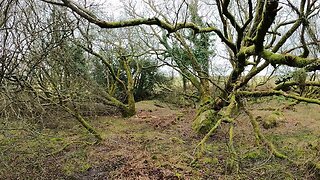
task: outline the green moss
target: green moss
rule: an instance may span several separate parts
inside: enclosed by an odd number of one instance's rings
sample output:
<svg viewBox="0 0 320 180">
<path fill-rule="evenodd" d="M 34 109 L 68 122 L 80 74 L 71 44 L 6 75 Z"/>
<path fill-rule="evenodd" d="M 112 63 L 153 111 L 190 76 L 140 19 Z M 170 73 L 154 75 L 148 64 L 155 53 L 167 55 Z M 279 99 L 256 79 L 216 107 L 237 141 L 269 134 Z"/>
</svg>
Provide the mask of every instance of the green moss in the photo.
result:
<svg viewBox="0 0 320 180">
<path fill-rule="evenodd" d="M 289 54 L 280 54 L 274 53 L 270 51 L 266 50 L 264 50 L 261 54 L 263 58 L 270 62 L 272 64 L 278 64 L 287 65 L 293 67 L 298 67 L 302 68 L 312 63 L 318 62 L 317 61 L 317 59 L 313 58 L 304 58 L 297 56 L 296 56 Z"/>
<path fill-rule="evenodd" d="M 214 143 L 210 143 L 206 144 L 205 149 L 208 153 L 214 153 L 218 152 L 221 147 L 219 146 L 218 142 Z"/>
<path fill-rule="evenodd" d="M 278 126 L 280 118 L 279 119 L 279 115 L 275 114 L 270 114 L 272 115 L 267 116 L 265 120 L 262 122 L 262 126 L 266 129 L 270 129 Z"/>
<path fill-rule="evenodd" d="M 87 163 L 83 163 L 81 167 L 80 165 L 80 170 L 79 168 L 80 172 L 86 172 L 87 171 L 92 167 L 91 164 Z"/>
<path fill-rule="evenodd" d="M 153 154 L 151 157 L 151 159 L 155 160 L 158 159 L 157 155 Z"/>
<path fill-rule="evenodd" d="M 176 116 L 176 120 L 180 121 L 184 120 L 184 114 L 182 113 L 177 113 Z"/>
<path fill-rule="evenodd" d="M 214 165 L 219 163 L 219 160 L 216 158 L 206 157 L 202 159 L 201 158 L 201 162 L 203 162 L 205 164 L 209 164 Z"/>
<path fill-rule="evenodd" d="M 279 116 L 283 116 L 283 113 L 281 111 L 277 110 L 275 111 L 273 111 L 272 114 Z"/>
<path fill-rule="evenodd" d="M 192 127 L 195 132 L 202 133 L 207 133 L 212 127 L 214 125 L 217 118 L 216 113 L 214 110 L 208 110 L 199 114 L 194 121 L 192 125 Z"/>
<path fill-rule="evenodd" d="M 245 154 L 243 158 L 245 159 L 254 160 L 258 159 L 262 157 L 262 155 L 260 151 L 252 151 L 254 152 L 249 152 Z"/>
<path fill-rule="evenodd" d="M 91 166 L 87 157 L 86 150 L 84 149 L 79 149 L 79 150 L 71 152 L 71 153 L 64 155 L 64 161 L 62 164 L 62 169 L 66 175 L 70 176 L 76 173 L 88 171 L 87 170 L 92 167 Z"/>
<path fill-rule="evenodd" d="M 175 172 L 175 177 L 179 178 L 177 179 L 182 179 L 183 177 L 183 175 L 177 172 L 176 174 Z"/>
<path fill-rule="evenodd" d="M 64 164 L 62 169 L 65 175 L 66 174 L 67 176 L 71 176 L 75 174 L 75 173 L 79 173 L 88 171 L 88 168 L 89 170 L 92 166 L 89 163 L 85 162 L 80 162 L 76 163 L 74 162 L 70 162 L 72 163 L 68 163 Z"/>
</svg>

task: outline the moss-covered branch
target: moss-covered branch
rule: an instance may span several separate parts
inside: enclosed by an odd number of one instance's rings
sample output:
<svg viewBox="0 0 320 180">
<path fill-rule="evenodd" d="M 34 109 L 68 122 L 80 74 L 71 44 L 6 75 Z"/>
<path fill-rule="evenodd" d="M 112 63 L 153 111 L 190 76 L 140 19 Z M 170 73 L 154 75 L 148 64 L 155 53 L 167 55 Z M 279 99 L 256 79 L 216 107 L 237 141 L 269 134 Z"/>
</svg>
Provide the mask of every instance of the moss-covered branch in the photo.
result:
<svg viewBox="0 0 320 180">
<path fill-rule="evenodd" d="M 185 28 L 190 28 L 196 31 L 197 32 L 211 32 L 215 30 L 217 28 L 212 27 L 206 28 L 199 28 L 196 24 L 192 23 L 178 23 L 174 25 L 168 23 L 157 18 L 139 18 L 127 20 L 119 21 L 105 21 L 100 19 L 76 4 L 69 0 L 62 0 L 65 6 L 69 8 L 76 13 L 90 22 L 97 25 L 102 28 L 118 28 L 134 26 L 141 25 L 156 25 L 161 27 L 169 31 L 170 32 L 174 32 L 180 29 Z"/>
<path fill-rule="evenodd" d="M 272 52 L 277 52 L 294 33 L 299 27 L 302 23 L 301 19 L 298 19 L 292 26 L 281 38 L 272 49 Z M 276 27 L 278 28 L 278 27 L 280 28 L 281 26 Z"/>
<path fill-rule="evenodd" d="M 134 91 L 134 82 L 133 73 L 132 75 L 131 70 L 129 64 L 130 60 L 129 60 L 125 58 L 123 59 L 122 59 L 121 63 L 126 73 L 127 79 L 127 88 L 126 92 L 127 98 L 127 109 L 124 115 L 125 116 L 129 117 L 134 115 L 135 114 L 136 114 L 135 106 Z"/>
<path fill-rule="evenodd" d="M 264 49 L 263 48 L 264 39 L 268 30 L 274 21 L 277 14 L 278 9 L 278 1 L 276 0 L 274 1 L 265 1 L 265 5 L 263 14 L 261 18 L 262 19 L 258 25 L 257 28 L 257 32 L 254 38 L 253 39 L 254 43 L 256 46 L 256 50 L 259 52 Z"/>
<path fill-rule="evenodd" d="M 270 63 L 275 66 L 276 65 L 286 65 L 291 67 L 306 68 L 307 71 L 316 70 L 320 70 L 320 59 L 318 58 L 310 58 L 306 57 L 306 58 L 289 54 L 283 54 L 275 53 L 271 51 L 265 49 L 260 52 L 261 53 L 256 54 L 256 46 L 253 45 L 248 47 L 244 47 L 239 51 L 238 56 L 242 55 L 246 57 L 254 55 L 259 55 L 269 63 Z"/>
<path fill-rule="evenodd" d="M 296 85 L 300 85 L 300 83 L 295 81 L 290 81 L 288 82 L 282 83 L 275 87 L 274 90 L 279 90 L 286 89 L 288 87 Z M 320 87 L 320 82 L 310 81 L 306 81 L 308 82 L 304 82 L 303 85 L 306 86 L 313 86 Z"/>
<path fill-rule="evenodd" d="M 239 91 L 237 94 L 238 97 L 262 97 L 271 96 L 275 95 L 282 96 L 293 99 L 303 102 L 311 103 L 320 105 L 320 100 L 318 99 L 313 99 L 302 97 L 296 95 L 288 94 L 282 91 L 272 90 L 268 91 L 252 91 L 254 92 L 246 91 Z"/>
<path fill-rule="evenodd" d="M 302 68 L 308 66 L 316 65 L 320 66 L 320 59 L 316 58 L 305 58 L 288 54 L 282 54 L 274 53 L 270 51 L 266 50 L 263 50 L 261 54 L 262 57 L 269 62 L 274 65 L 286 65 L 292 67 L 297 67 Z M 320 70 L 320 68 L 318 69 L 315 70 Z"/>
<path fill-rule="evenodd" d="M 83 118 L 79 113 L 74 110 L 72 110 L 68 107 L 64 105 L 62 107 L 69 113 L 77 119 L 83 127 L 85 127 L 86 130 L 95 136 L 95 137 L 98 141 L 98 142 L 102 140 L 102 138 L 100 134 Z"/>
<path fill-rule="evenodd" d="M 156 17 L 150 18 L 138 18 L 126 20 L 118 21 L 106 21 L 101 19 L 97 17 L 93 14 L 80 6 L 74 3 L 70 0 L 62 0 L 63 3 L 56 3 L 52 1 L 46 0 L 41 0 L 45 2 L 70 8 L 74 12 L 83 18 L 94 24 L 95 24 L 102 28 L 119 28 L 135 26 L 144 25 L 155 25 L 160 27 L 166 30 L 170 33 L 172 33 L 182 29 L 191 29 L 195 31 L 195 33 L 202 33 L 215 32 L 224 43 L 231 49 L 235 52 L 236 51 L 236 47 L 234 43 L 223 35 L 223 33 L 217 28 L 213 26 L 201 27 L 196 24 L 192 22 L 170 23 L 164 20 L 162 20 Z"/>
</svg>

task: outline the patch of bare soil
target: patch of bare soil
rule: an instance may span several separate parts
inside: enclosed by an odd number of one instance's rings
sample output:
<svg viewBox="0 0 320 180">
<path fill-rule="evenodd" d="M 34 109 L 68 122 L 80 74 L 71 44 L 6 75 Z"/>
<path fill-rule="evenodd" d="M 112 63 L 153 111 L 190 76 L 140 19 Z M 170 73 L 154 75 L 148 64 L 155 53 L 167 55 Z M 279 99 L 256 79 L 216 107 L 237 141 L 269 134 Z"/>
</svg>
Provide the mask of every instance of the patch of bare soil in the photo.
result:
<svg viewBox="0 0 320 180">
<path fill-rule="evenodd" d="M 254 135 L 249 119 L 244 114 L 240 114 L 235 125 L 235 135 L 234 140 L 238 155 L 237 160 L 239 164 L 238 170 L 230 174 L 225 174 L 230 155 L 228 151 L 228 125 L 223 125 L 210 139 L 205 148 L 201 158 L 193 164 L 195 156 L 194 152 L 196 146 L 203 136 L 195 134 L 190 127 L 195 113 L 193 109 L 177 109 L 165 104 L 153 101 L 137 102 L 137 114 L 129 119 L 102 117 L 93 123 L 103 134 L 105 140 L 100 144 L 89 148 L 88 157 L 93 165 L 86 171 L 72 176 L 76 179 L 174 179 L 254 179 L 258 177 L 265 178 L 281 179 L 291 177 L 302 177 L 307 172 L 306 179 L 311 179 L 315 177 L 312 171 L 305 166 L 290 165 L 287 161 L 279 161 L 271 157 L 266 149 L 256 146 Z M 310 145 L 319 148 L 313 144 L 320 136 L 319 132 L 320 118 L 318 106 L 299 104 L 294 106 L 295 110 L 282 108 L 280 113 L 281 119 L 275 128 L 262 130 L 269 140 L 274 143 L 280 151 L 286 154 L 291 158 L 306 163 L 307 157 L 315 159 L 317 155 L 316 149 L 310 149 Z M 253 104 L 250 108 L 254 115 L 263 119 L 274 112 L 274 107 L 285 106 L 285 104 L 274 101 L 269 103 Z M 304 143 L 297 143 L 303 139 Z"/>
<path fill-rule="evenodd" d="M 239 166 L 230 172 L 227 168 L 231 159 L 228 143 L 229 135 L 228 131 L 230 124 L 222 124 L 204 146 L 200 157 L 195 148 L 203 136 L 193 132 L 191 126 L 195 113 L 194 109 L 182 109 L 163 103 L 155 101 L 144 101 L 136 104 L 137 108 L 137 115 L 127 119 L 116 116 L 103 116 L 90 119 L 90 123 L 101 133 L 104 140 L 99 144 L 91 145 L 85 142 L 92 142 L 92 136 L 74 121 L 69 121 L 59 125 L 60 129 L 46 130 L 47 135 L 30 133 L 23 133 L 23 139 L 19 139 L 20 134 L 3 134 L 7 137 L 15 137 L 4 141 L 0 141 L 0 150 L 5 150 L 0 156 L 3 160 L 0 164 L 0 179 L 77 179 L 81 180 L 102 179 L 139 179 L 143 180 L 156 179 L 274 179 L 316 179 L 317 169 L 309 167 L 310 162 L 320 162 L 320 116 L 319 106 L 303 104 L 299 104 L 290 109 L 286 109 L 286 102 L 270 101 L 251 104 L 249 108 L 255 117 L 259 116 L 261 129 L 268 139 L 273 142 L 280 152 L 285 154 L 297 163 L 293 164 L 286 160 L 280 160 L 270 156 L 270 152 L 264 148 L 257 146 L 249 119 L 245 114 L 240 114 L 235 122 L 234 137 L 234 144 L 237 155 L 235 161 Z M 262 122 L 266 117 L 275 112 L 281 117 L 276 127 L 268 129 L 262 129 Z M 10 164 L 14 164 L 18 170 L 14 173 L 9 173 L 11 168 Z M 29 154 L 21 154 L 21 152 L 29 152 Z"/>
<path fill-rule="evenodd" d="M 95 146 L 90 149 L 89 157 L 95 165 L 90 168 L 86 172 L 74 175 L 75 179 L 178 179 L 181 177 L 187 178 L 191 173 L 191 169 L 189 165 L 192 160 L 192 150 L 198 140 L 197 135 L 192 132 L 190 124 L 194 114 L 194 110 L 190 109 L 175 109 L 165 104 L 153 101 L 137 102 L 137 114 L 129 119 L 102 117 L 94 125 L 99 128 L 104 137 L 104 141 L 100 144 Z"/>
</svg>

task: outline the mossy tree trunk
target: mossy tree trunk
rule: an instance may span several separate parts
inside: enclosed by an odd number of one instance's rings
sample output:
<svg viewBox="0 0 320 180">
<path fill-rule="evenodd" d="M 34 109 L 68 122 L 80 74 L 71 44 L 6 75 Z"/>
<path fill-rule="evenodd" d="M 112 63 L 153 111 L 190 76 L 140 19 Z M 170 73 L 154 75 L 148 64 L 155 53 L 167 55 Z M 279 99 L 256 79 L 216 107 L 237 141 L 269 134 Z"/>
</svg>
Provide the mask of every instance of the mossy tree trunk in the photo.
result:
<svg viewBox="0 0 320 180">
<path fill-rule="evenodd" d="M 258 97 L 275 95 L 282 96 L 306 102 L 319 104 L 319 99 L 311 99 L 292 94 L 288 94 L 277 89 L 266 91 L 259 91 L 255 92 L 242 90 L 249 81 L 271 65 L 275 67 L 286 65 L 287 66 L 305 69 L 306 72 L 320 70 L 320 60 L 317 56 L 309 57 L 311 46 L 319 44 L 314 31 L 310 26 L 314 21 L 315 14 L 312 12 L 318 12 L 319 8 L 316 1 L 310 1 L 302 0 L 298 6 L 288 1 L 288 6 L 279 7 L 279 0 L 238 1 L 235 3 L 229 0 L 220 1 L 216 1 L 216 6 L 210 6 L 217 14 L 218 18 L 205 17 L 205 21 L 209 22 L 204 25 L 203 21 L 199 21 L 196 13 L 192 12 L 185 17 L 182 22 L 175 22 L 180 20 L 177 16 L 183 14 L 175 14 L 177 18 L 168 18 L 152 4 L 149 4 L 159 17 L 149 18 L 140 18 L 118 21 L 106 21 L 102 20 L 81 8 L 68 0 L 63 0 L 60 5 L 68 7 L 75 13 L 102 28 L 118 28 L 142 25 L 155 25 L 165 30 L 164 36 L 160 37 L 155 33 L 160 42 L 168 51 L 170 56 L 175 60 L 178 71 L 182 74 L 199 90 L 201 105 L 198 110 L 196 121 L 196 130 L 203 129 L 201 127 L 205 127 L 207 132 L 212 132 L 224 122 L 228 123 L 233 122 L 234 114 L 229 111 L 236 111 L 240 108 L 230 108 L 237 104 L 241 104 L 242 100 L 251 97 Z M 216 97 L 212 97 L 207 87 L 208 75 L 200 66 L 193 50 L 194 46 L 189 46 L 190 42 L 183 37 L 181 29 L 191 29 L 194 37 L 199 34 L 214 33 L 226 47 L 228 52 L 231 52 L 228 58 L 232 67 L 232 71 L 228 76 L 220 95 Z M 296 17 L 282 21 L 282 17 L 275 21 L 277 14 L 283 8 L 296 13 Z M 174 37 L 178 42 L 180 48 L 175 48 L 173 42 L 167 43 L 168 37 Z M 288 41 L 294 38 L 293 34 L 300 36 L 295 43 L 287 44 Z M 230 130 L 230 137 L 232 140 L 233 134 L 233 126 Z M 238 6 L 239 12 L 235 11 L 234 6 Z M 175 19 L 174 23 L 167 19 Z M 263 139 L 261 135 L 257 134 L 262 141 Z M 192 4 L 187 4 L 187 9 Z M 268 148 L 273 149 L 271 144 Z M 258 129 L 253 129 L 257 133 Z M 307 43 L 306 40 L 312 41 Z M 248 72 L 244 71 L 249 68 Z M 291 46 L 295 46 L 292 50 Z M 308 31 L 303 30 L 308 28 Z"/>
<path fill-rule="evenodd" d="M 109 91 L 102 88 L 98 88 L 94 90 L 97 95 L 97 98 L 101 100 L 105 104 L 114 106 L 120 109 L 120 111 L 123 117 L 130 117 L 136 114 L 135 106 L 134 89 L 134 74 L 132 74 L 130 64 L 134 60 L 124 54 L 126 53 L 122 47 L 116 47 L 119 49 L 118 56 L 118 60 L 120 65 L 120 69 L 124 71 L 126 80 L 124 80 L 119 77 L 121 73 L 117 73 L 112 64 L 106 57 L 96 52 L 91 48 L 78 44 L 78 45 L 91 54 L 99 58 L 108 70 L 113 79 L 112 90 L 113 94 Z M 114 91 L 121 87 L 125 93 L 126 97 L 126 102 L 119 101 L 115 95 Z M 141 73 L 138 70 L 136 73 L 137 74 Z M 121 86 L 119 87 L 117 89 L 117 86 Z"/>
<path fill-rule="evenodd" d="M 123 65 L 122 65 L 126 73 L 127 79 L 127 87 L 126 91 L 127 99 L 127 109 L 123 112 L 123 116 L 128 117 L 132 116 L 136 114 L 135 104 L 134 93 L 134 81 L 133 76 L 131 72 L 130 65 L 130 59 L 123 59 L 122 62 Z"/>
</svg>

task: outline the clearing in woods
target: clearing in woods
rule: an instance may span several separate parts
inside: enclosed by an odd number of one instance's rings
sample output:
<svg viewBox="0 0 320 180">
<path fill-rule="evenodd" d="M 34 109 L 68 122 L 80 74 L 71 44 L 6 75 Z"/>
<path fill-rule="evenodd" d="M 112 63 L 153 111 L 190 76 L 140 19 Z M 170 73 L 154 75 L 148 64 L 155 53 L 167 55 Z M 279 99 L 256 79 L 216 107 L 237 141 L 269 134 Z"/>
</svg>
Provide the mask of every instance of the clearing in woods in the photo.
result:
<svg viewBox="0 0 320 180">
<path fill-rule="evenodd" d="M 287 106 L 288 101 L 284 99 L 273 100 L 265 99 L 250 105 L 250 109 L 258 119 L 262 130 L 266 137 L 275 144 L 279 151 L 287 155 L 293 162 L 274 158 L 265 148 L 256 146 L 248 116 L 240 113 L 236 123 L 234 145 L 237 151 L 236 161 L 239 165 L 230 172 L 227 165 L 230 159 L 230 154 L 228 150 L 228 134 L 220 128 L 207 142 L 199 159 L 195 161 L 196 153 L 195 148 L 203 136 L 193 132 L 191 128 L 192 120 L 195 113 L 193 109 L 187 108 L 178 108 L 172 105 L 155 101 L 143 101 L 137 103 L 137 115 L 128 119 L 124 119 L 117 116 L 90 117 L 90 122 L 102 135 L 104 139 L 100 144 L 89 144 L 94 141 L 91 136 L 72 119 L 62 119 L 54 128 L 27 130 L 26 125 L 32 127 L 31 123 L 17 122 L 1 125 L 0 132 L 0 156 L 1 160 L 0 167 L 0 179 L 137 179 L 286 179 L 313 179 L 320 178 L 320 115 L 319 106 L 301 103 L 293 107 Z M 10 126 L 15 128 L 5 128 Z"/>
</svg>

